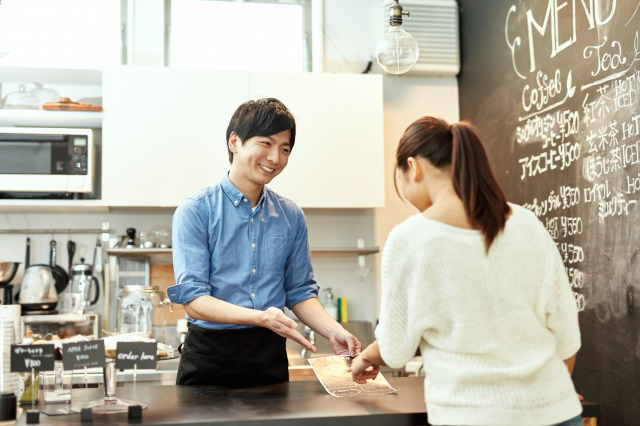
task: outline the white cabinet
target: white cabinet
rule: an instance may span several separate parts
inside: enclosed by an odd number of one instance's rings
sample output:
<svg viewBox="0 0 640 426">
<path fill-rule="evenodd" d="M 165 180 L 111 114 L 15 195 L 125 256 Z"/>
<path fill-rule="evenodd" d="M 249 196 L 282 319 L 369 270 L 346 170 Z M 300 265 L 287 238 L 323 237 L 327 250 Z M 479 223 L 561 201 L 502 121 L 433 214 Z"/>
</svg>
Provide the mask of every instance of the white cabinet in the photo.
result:
<svg viewBox="0 0 640 426">
<path fill-rule="evenodd" d="M 296 116 L 297 128 L 296 142 L 288 166 L 270 185 L 274 190 L 292 199 L 302 207 L 353 208 L 380 207 L 384 205 L 384 190 L 382 77 L 375 75 L 320 74 L 282 74 L 204 71 L 143 67 L 121 67 L 104 71 L 103 164 L 103 202 L 110 206 L 176 206 L 188 195 L 220 178 L 229 167 L 225 136 L 227 125 L 235 109 L 244 101 L 261 97 L 275 97 L 284 102 Z"/>
<path fill-rule="evenodd" d="M 220 178 L 229 165 L 225 137 L 228 122 L 236 107 L 248 98 L 248 74 L 241 72 L 223 72 L 184 70 L 155 67 L 133 67 L 129 66 L 105 70 L 103 78 L 104 104 L 102 155 L 102 198 L 106 205 L 113 206 L 169 207 L 178 205 L 185 197 Z"/>
<path fill-rule="evenodd" d="M 281 100 L 293 113 L 296 119 L 297 131 L 295 144 L 287 168 L 268 185 L 279 193 L 293 200 L 302 207 L 315 208 L 363 208 L 384 206 L 384 163 L 382 77 L 378 75 L 338 74 L 288 74 L 250 73 L 250 98 L 275 97 Z"/>
</svg>

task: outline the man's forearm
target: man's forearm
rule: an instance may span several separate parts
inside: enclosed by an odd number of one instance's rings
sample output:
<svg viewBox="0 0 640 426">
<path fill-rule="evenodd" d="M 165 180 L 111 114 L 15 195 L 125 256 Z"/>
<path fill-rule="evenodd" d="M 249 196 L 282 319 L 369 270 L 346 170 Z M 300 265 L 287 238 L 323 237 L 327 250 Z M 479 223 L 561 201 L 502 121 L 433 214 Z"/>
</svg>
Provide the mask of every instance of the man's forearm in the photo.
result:
<svg viewBox="0 0 640 426">
<path fill-rule="evenodd" d="M 311 298 L 297 304 L 291 309 L 301 321 L 310 328 L 324 337 L 329 339 L 338 331 L 342 329 L 342 326 L 332 318 L 321 304 L 316 298 Z"/>
<path fill-rule="evenodd" d="M 212 322 L 226 324 L 236 324 L 259 325 L 260 315 L 264 312 L 256 310 L 238 306 L 216 298 L 206 295 L 197 298 L 184 305 L 185 311 L 190 318 Z"/>
</svg>

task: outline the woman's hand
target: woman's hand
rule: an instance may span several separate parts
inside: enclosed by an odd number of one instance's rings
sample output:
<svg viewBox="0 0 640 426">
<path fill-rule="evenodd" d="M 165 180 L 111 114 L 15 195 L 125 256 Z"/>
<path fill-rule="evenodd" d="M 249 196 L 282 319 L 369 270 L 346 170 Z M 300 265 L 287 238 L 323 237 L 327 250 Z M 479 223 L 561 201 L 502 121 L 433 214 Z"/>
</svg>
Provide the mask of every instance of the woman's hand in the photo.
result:
<svg viewBox="0 0 640 426">
<path fill-rule="evenodd" d="M 372 380 L 376 378 L 379 372 L 379 366 L 369 363 L 361 354 L 352 360 L 351 365 L 348 371 L 351 372 L 353 381 L 359 384 L 366 384 L 368 380 Z"/>
</svg>

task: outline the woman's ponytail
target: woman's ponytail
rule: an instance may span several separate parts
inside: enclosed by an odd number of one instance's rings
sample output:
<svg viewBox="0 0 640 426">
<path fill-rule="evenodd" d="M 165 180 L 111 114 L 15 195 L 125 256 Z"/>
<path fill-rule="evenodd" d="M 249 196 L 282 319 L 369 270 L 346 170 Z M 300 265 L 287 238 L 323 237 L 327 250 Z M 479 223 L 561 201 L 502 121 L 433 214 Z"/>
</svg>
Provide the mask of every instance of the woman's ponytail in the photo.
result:
<svg viewBox="0 0 640 426">
<path fill-rule="evenodd" d="M 462 122 L 449 125 L 446 121 L 432 117 L 422 117 L 408 127 L 401 138 L 396 155 L 396 167 L 405 172 L 408 168 L 408 158 L 419 156 L 426 159 L 434 166 L 441 169 L 450 166 L 455 190 L 462 201 L 469 221 L 475 228 L 479 228 L 484 235 L 487 253 L 497 235 L 504 229 L 507 215 L 510 210 L 503 192 L 493 174 L 484 149 L 475 129 L 469 122 Z"/>
<path fill-rule="evenodd" d="M 498 233 L 502 231 L 506 222 L 506 217 L 510 210 L 505 196 L 492 171 L 485 151 L 474 127 L 469 122 L 459 122 L 449 126 L 452 137 L 452 154 L 451 169 L 455 191 L 462 201 L 469 220 L 474 227 L 480 228 L 484 235 L 487 253 Z"/>
</svg>

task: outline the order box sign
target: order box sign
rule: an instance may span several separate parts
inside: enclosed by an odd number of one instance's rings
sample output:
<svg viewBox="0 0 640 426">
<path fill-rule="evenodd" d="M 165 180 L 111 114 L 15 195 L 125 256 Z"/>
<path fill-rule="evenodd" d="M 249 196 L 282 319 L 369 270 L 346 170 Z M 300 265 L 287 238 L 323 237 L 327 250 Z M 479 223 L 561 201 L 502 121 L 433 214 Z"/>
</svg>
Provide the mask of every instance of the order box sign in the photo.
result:
<svg viewBox="0 0 640 426">
<path fill-rule="evenodd" d="M 156 342 L 117 342 L 115 366 L 119 369 L 156 369 L 157 363 L 157 346 Z"/>
<path fill-rule="evenodd" d="M 104 367 L 106 365 L 105 356 L 105 348 L 103 340 L 92 340 L 94 341 L 83 342 L 79 342 L 63 344 L 62 359 L 63 357 L 63 366 L 65 370 L 70 370 L 86 368 Z"/>
<path fill-rule="evenodd" d="M 51 371 L 54 370 L 55 354 L 55 349 L 53 344 L 45 344 L 41 345 L 11 345 L 11 372 Z"/>
</svg>

